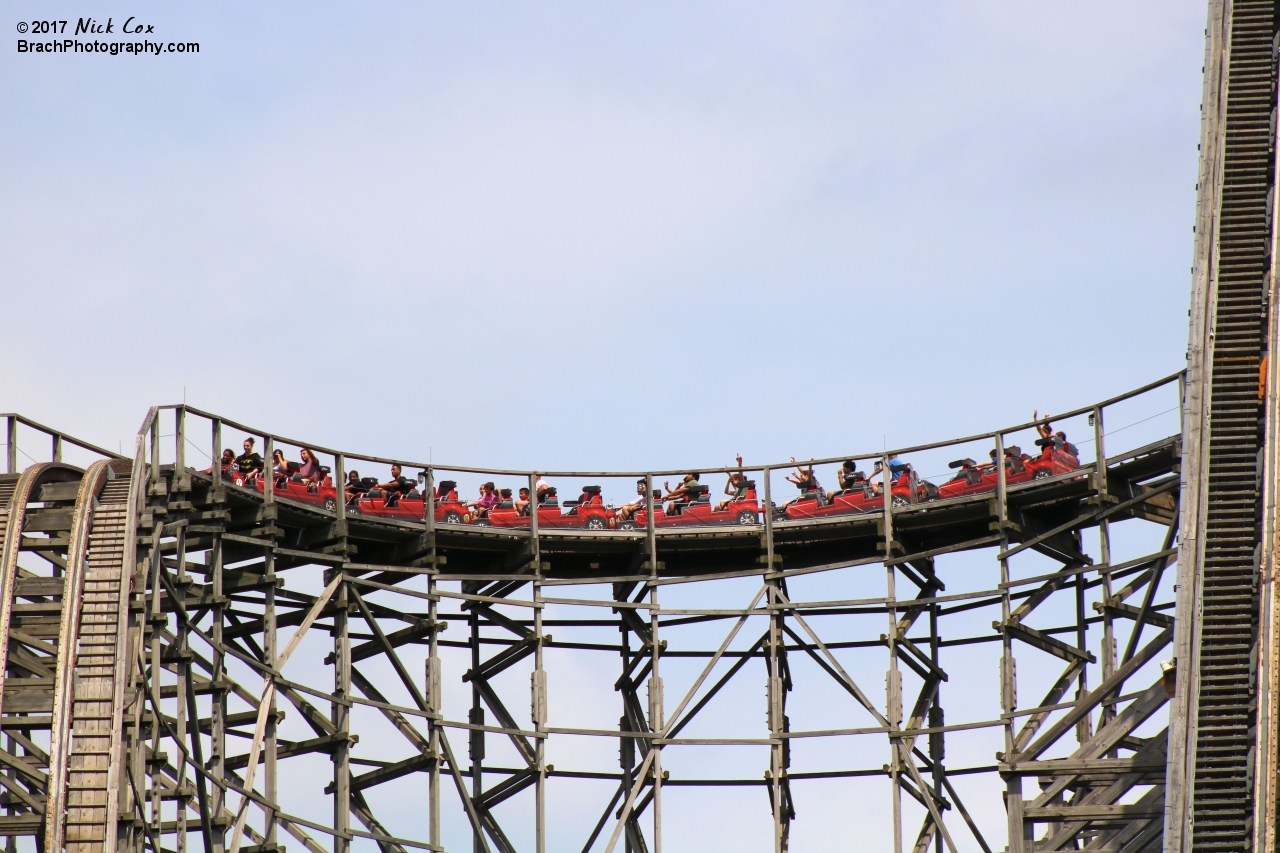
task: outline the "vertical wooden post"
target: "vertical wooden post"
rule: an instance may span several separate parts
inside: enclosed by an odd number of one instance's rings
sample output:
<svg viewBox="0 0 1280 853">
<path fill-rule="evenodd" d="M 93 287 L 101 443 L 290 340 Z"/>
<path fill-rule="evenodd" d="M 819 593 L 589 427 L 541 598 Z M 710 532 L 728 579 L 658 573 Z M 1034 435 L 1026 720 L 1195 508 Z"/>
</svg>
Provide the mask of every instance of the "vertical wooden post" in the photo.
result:
<svg viewBox="0 0 1280 853">
<path fill-rule="evenodd" d="M 772 503 L 771 497 L 771 468 L 762 469 L 764 504 L 764 544 L 766 568 L 767 602 L 773 609 L 770 614 L 766 652 L 766 719 L 770 733 L 770 739 L 775 741 L 770 747 L 769 779 L 774 853 L 784 853 L 784 834 L 782 776 L 784 771 L 783 752 L 779 739 L 783 729 L 781 715 L 782 688 L 778 645 L 782 639 L 780 610 L 775 609 L 781 602 L 778 578 L 771 577 L 775 570 Z"/>
<path fill-rule="evenodd" d="M 160 477 L 161 452 L 160 439 L 160 427 L 159 412 L 157 411 L 151 421 L 150 434 L 150 475 L 149 482 L 153 488 L 159 483 Z"/>
<path fill-rule="evenodd" d="M 264 776 L 264 795 L 266 800 L 273 804 L 278 803 L 278 783 L 277 692 L 272 689 L 269 693 L 269 706 L 263 742 Z M 276 588 L 274 570 L 274 548 L 268 548 L 264 556 L 264 578 L 269 582 L 264 592 L 263 656 L 266 664 L 274 668 L 278 654 L 277 643 Z M 267 844 L 275 844 L 277 832 L 277 814 L 275 808 L 267 808 L 264 813 L 264 837 Z"/>
<path fill-rule="evenodd" d="M 441 694 L 442 676 L 438 651 L 439 618 L 438 603 L 435 597 L 438 569 L 435 529 L 435 480 L 433 468 L 427 467 L 425 487 L 427 504 L 425 518 L 431 571 L 427 576 L 428 594 L 434 596 L 428 599 L 428 617 L 432 626 L 429 636 L 429 649 L 426 664 L 426 691 L 428 709 L 432 715 L 428 720 L 429 751 L 432 757 L 430 766 L 428 807 L 429 817 L 429 842 L 437 848 L 441 846 L 441 831 L 440 766 L 442 749 L 440 744 L 439 717 L 442 707 Z"/>
<path fill-rule="evenodd" d="M 894 555 L 894 541 L 892 508 L 894 479 L 891 472 L 889 455 L 885 453 L 881 456 L 883 503 L 883 542 L 886 577 L 886 599 L 889 630 L 886 635 L 888 654 L 888 669 L 886 673 L 886 715 L 893 730 L 900 727 L 902 718 L 901 675 L 898 664 L 897 652 L 896 570 L 891 561 Z M 894 853 L 902 853 L 903 845 L 901 795 L 901 760 L 899 748 L 900 739 L 890 732 L 891 753 L 889 765 L 892 789 L 891 796 Z"/>
<path fill-rule="evenodd" d="M 652 670 L 650 679 L 648 712 L 651 732 L 658 733 L 665 721 L 660 719 L 666 713 L 661 695 L 662 684 L 659 669 L 660 663 L 654 651 L 659 641 L 657 633 L 658 623 L 652 607 L 650 613 L 651 624 L 650 649 Z M 656 506 L 653 495 L 653 479 L 651 473 L 645 476 L 646 526 L 646 545 L 648 553 L 648 568 L 651 581 L 657 577 L 658 571 L 655 510 Z M 661 793 L 655 781 L 653 830 L 655 853 L 660 853 L 662 846 L 662 832 Z M 651 766 L 656 774 L 655 779 L 661 777 L 661 747 L 651 740 L 648 747 L 654 751 L 654 761 Z M 625 783 L 628 790 L 634 783 L 632 772 L 633 763 L 623 771 Z M 630 837 L 624 832 L 625 850 L 634 853 Z M 650 586 L 650 604 L 657 602 L 656 586 Z M 627 754 L 631 756 L 637 755 L 635 748 L 638 742 L 632 739 Z M 624 668 L 629 664 L 624 655 Z M 642 648 L 637 654 L 643 654 Z"/>
<path fill-rule="evenodd" d="M 932 776 L 935 794 L 940 802 L 944 796 L 945 780 L 944 760 L 945 756 L 945 732 L 938 731 L 929 735 L 929 755 L 932 766 Z M 934 666 L 940 668 L 940 637 L 939 628 L 940 604 L 936 601 L 929 606 L 930 644 L 930 659 Z M 941 701 L 942 683 L 935 686 L 934 697 L 930 705 L 927 725 L 931 728 L 941 728 L 946 724 Z M 942 832 L 935 832 L 935 853 L 944 853 L 944 838 Z M 932 558 L 929 565 L 934 568 Z M 937 596 L 936 587 L 933 595 Z"/>
<path fill-rule="evenodd" d="M 653 732 L 665 734 L 666 723 L 665 714 L 664 683 L 661 674 L 661 653 L 660 624 L 658 608 L 658 565 L 656 557 L 656 531 L 652 509 L 647 516 L 646 537 L 650 550 L 649 568 L 650 638 L 651 671 L 648 688 L 650 728 Z M 663 853 L 662 794 L 663 769 L 662 764 L 663 746 L 653 742 L 654 759 L 651 765 L 652 779 L 653 836 L 654 853 Z M 651 475 L 646 475 L 647 501 L 652 502 Z"/>
<path fill-rule="evenodd" d="M 62 462 L 63 452 L 63 436 L 58 433 L 52 433 L 52 439 L 51 458 L 53 462 L 58 463 Z"/>
<path fill-rule="evenodd" d="M 212 444 L 211 450 L 213 462 L 211 469 L 211 488 L 213 492 L 220 493 L 223 489 L 223 482 L 221 470 L 222 446 L 221 419 L 214 418 L 211 422 Z"/>
<path fill-rule="evenodd" d="M 1083 573 L 1076 576 L 1075 581 L 1077 631 L 1076 640 L 1077 648 L 1087 649 L 1088 614 L 1086 607 L 1086 591 L 1089 585 L 1087 577 Z M 1076 730 L 1077 742 L 1083 744 L 1093 736 L 1092 715 L 1087 715 L 1077 723 Z M 1081 665 L 1077 680 L 1077 689 L 1076 698 L 1079 699 L 1088 693 L 1088 667 Z"/>
<path fill-rule="evenodd" d="M 180 490 L 186 490 L 189 486 L 189 479 L 186 472 L 185 453 L 185 408 L 179 407 L 174 409 L 175 421 L 175 483 L 181 483 Z M 218 466 L 215 458 L 214 467 Z"/>
<path fill-rule="evenodd" d="M 331 705 L 332 719 L 335 729 L 335 745 L 332 755 L 334 779 L 334 824 L 333 853 L 350 853 L 351 845 L 348 831 L 350 827 L 350 774 L 349 708 L 347 701 L 351 694 L 351 676 L 348 608 L 350 604 L 349 585 L 344 581 L 335 593 L 334 626 L 334 700 Z M 347 571 L 344 554 L 344 562 L 336 571 L 345 578 Z"/>
<path fill-rule="evenodd" d="M 1023 813 L 1022 786 L 1020 775 L 1008 779 L 1006 790 L 1006 800 L 1008 831 L 1008 853 L 1030 853 Z M 997 481 L 996 510 L 1000 541 L 998 546 L 1002 554 L 1009 548 L 1007 502 L 1007 473 L 1003 435 L 996 432 L 994 440 Z M 1013 652 L 1012 637 L 1006 626 L 1002 631 L 1002 652 L 1000 668 L 1001 706 L 1003 714 L 1010 715 L 1016 708 L 1016 662 Z M 1007 626 L 1012 614 L 1010 588 L 1006 585 L 1010 579 L 1008 558 L 1002 556 L 999 561 L 999 575 L 1001 587 L 1001 625 Z M 1014 751 L 1015 719 L 1011 716 L 1006 716 L 1004 760 L 1011 760 Z"/>
<path fill-rule="evenodd" d="M 264 438 L 264 468 L 262 473 L 263 483 L 263 497 L 264 505 L 271 505 L 274 501 L 274 484 L 275 480 L 274 461 L 274 437 L 267 434 Z M 274 518 L 268 519 L 273 522 Z"/>
<path fill-rule="evenodd" d="M 13 474 L 18 472 L 18 466 L 17 455 L 18 451 L 17 440 L 17 430 L 18 424 L 16 416 L 8 416 L 7 421 L 6 439 L 7 445 L 7 473 Z"/>
<path fill-rule="evenodd" d="M 139 723 L 144 716 L 149 720 L 151 731 L 151 754 L 155 756 L 161 753 L 162 729 L 154 709 L 161 707 L 161 681 L 158 676 L 162 669 L 162 629 L 169 622 L 162 609 L 160 573 L 165 570 L 158 536 L 150 554 L 151 564 L 147 579 L 149 588 L 143 590 L 144 601 L 150 606 L 145 632 L 149 637 L 150 664 L 153 675 L 149 685 L 144 685 L 143 690 L 149 688 L 151 693 L 150 701 L 144 712 L 137 715 Z M 162 829 L 162 810 L 164 781 L 161 762 L 153 760 L 149 762 L 151 794 L 149 830 L 158 837 Z M 142 776 L 138 775 L 138 785 L 142 784 Z M 184 538 L 179 535 L 178 544 L 182 543 Z M 138 803 L 138 809 L 144 808 L 144 803 Z M 139 735 L 137 739 L 140 744 L 143 739 Z"/>
<path fill-rule="evenodd" d="M 1101 652 L 1101 678 L 1103 682 L 1114 673 L 1117 665 L 1117 653 L 1113 617 L 1110 609 L 1112 592 L 1112 574 L 1109 567 L 1112 561 L 1108 519 L 1101 519 L 1098 524 L 1100 562 L 1104 567 L 1101 573 L 1101 594 L 1104 605 L 1103 614 L 1103 636 Z M 1107 481 L 1104 416 L 1102 407 L 1096 407 L 1092 413 L 1096 459 L 1096 491 L 1099 504 L 1107 499 Z M 1104 703 L 1101 709 L 1098 724 L 1099 728 L 1107 724 L 1116 715 L 1116 704 L 1113 700 Z M 1113 749 L 1108 755 L 1115 757 L 1116 753 Z"/>
<path fill-rule="evenodd" d="M 187 630 L 185 624 L 179 619 L 176 637 L 170 648 L 176 652 L 176 676 L 177 680 L 175 718 L 176 745 L 187 744 L 187 714 L 186 692 L 182 687 L 186 684 L 189 653 L 187 646 Z M 186 853 L 187 838 L 186 825 L 189 808 L 189 800 L 186 790 L 187 763 L 179 757 L 173 763 L 175 768 L 176 816 L 175 853 Z M 188 589 L 186 567 L 186 526 L 180 527 L 176 535 L 177 585 L 180 590 Z M 213 477 L 217 483 L 217 464 L 215 460 Z"/>
<path fill-rule="evenodd" d="M 543 609 L 536 606 L 533 611 L 535 640 L 534 653 L 534 669 L 532 673 L 531 694 L 532 721 L 535 731 L 542 733 L 547 727 L 547 675 L 544 667 L 543 652 Z M 535 853 L 546 853 L 546 781 L 545 738 L 540 737 L 535 740 L 535 758 L 538 776 L 535 782 Z M 533 584 L 533 602 L 541 602 L 543 570 L 539 556 L 536 561 Z M 539 554 L 536 529 L 533 535 L 535 554 Z"/>
<path fill-rule="evenodd" d="M 334 465 L 333 472 L 336 491 L 336 513 L 339 520 L 339 527 L 342 536 L 346 536 L 346 504 L 345 487 L 346 483 L 345 458 L 343 454 L 339 453 L 334 455 Z"/>
<path fill-rule="evenodd" d="M 210 632 L 214 643 L 210 653 L 212 665 L 210 676 L 212 682 L 210 695 L 211 709 L 210 731 L 211 735 L 211 754 L 209 760 L 209 774 L 216 782 L 208 789 L 211 801 L 209 810 L 214 817 L 212 832 L 213 853 L 224 853 L 226 825 L 220 818 L 226 806 L 225 789 L 217 783 L 225 778 L 226 734 L 226 714 L 227 708 L 224 642 L 224 628 L 227 599 L 224 589 L 224 572 L 221 536 L 215 534 L 213 544 L 211 574 L 212 599 Z M 193 706 L 192 711 L 193 721 L 199 732 L 199 714 Z"/>
</svg>

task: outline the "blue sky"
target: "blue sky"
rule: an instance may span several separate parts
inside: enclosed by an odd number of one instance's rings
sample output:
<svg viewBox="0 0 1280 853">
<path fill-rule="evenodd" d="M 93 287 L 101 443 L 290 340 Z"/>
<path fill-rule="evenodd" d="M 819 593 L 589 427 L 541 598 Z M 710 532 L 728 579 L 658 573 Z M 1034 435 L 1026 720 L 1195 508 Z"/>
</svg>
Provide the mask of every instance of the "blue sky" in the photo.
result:
<svg viewBox="0 0 1280 853">
<path fill-rule="evenodd" d="M 335 445 L 476 464 L 550 468 L 661 467 L 845 453 L 984 429 L 1042 410 L 1069 409 L 1180 368 L 1185 344 L 1203 24 L 1200 3 L 1018 4 L 881 4 L 552 4 L 304 5 L 133 6 L 94 13 L 155 21 L 157 37 L 200 41 L 200 54 L 133 57 L 3 55 L 0 240 L 9 331 L 3 405 L 103 442 L 129 440 L 147 404 L 182 399 L 277 431 Z M 75 6 L 7 4 L 13 18 L 78 17 Z"/>
<path fill-rule="evenodd" d="M 576 470 L 670 468 L 857 453 L 971 434 L 1109 397 L 1180 369 L 1186 344 L 1204 24 L 1202 2 L 975 3 L 361 4 L 94 4 L 94 17 L 146 20 L 162 41 L 199 41 L 199 54 L 129 57 L 17 54 L 15 31 L 0 61 L 0 294 L 5 330 L 0 405 L 106 446 L 129 448 L 148 405 L 181 401 L 278 433 L 373 454 L 486 466 Z M 851 830 L 883 850 L 883 801 L 864 798 L 853 782 L 803 800 L 796 849 L 816 849 Z M 571 699 L 614 678 L 591 663 L 560 668 L 551 698 L 556 713 L 616 715 L 616 697 Z M 995 662 L 980 648 L 956 666 L 984 673 L 982 695 L 948 694 L 949 720 L 990 712 Z M 708 814 L 734 815 L 734 798 L 672 803 L 671 821 L 696 845 Z M 1121 412 L 1125 424 L 1165 412 L 1128 436 L 1138 443 L 1177 430 L 1166 397 Z M 10 20 L 75 19 L 87 11 L 68 3 L 5 3 Z M 1003 831 L 998 782 L 970 804 L 992 839 Z M 994 564 L 960 554 L 955 588 L 990 586 Z M 844 597 L 883 580 L 839 577 L 811 594 Z M 990 762 L 994 746 L 957 737 L 955 761 Z M 389 818 L 405 829 L 421 816 L 411 791 Z M 595 801 L 563 807 L 567 826 L 600 813 Z M 734 699 L 758 727 L 758 682 Z M 878 659 L 854 674 L 873 685 L 884 676 Z M 838 759 L 879 765 L 881 751 Z M 837 817 L 818 823 L 819 801 Z"/>
</svg>

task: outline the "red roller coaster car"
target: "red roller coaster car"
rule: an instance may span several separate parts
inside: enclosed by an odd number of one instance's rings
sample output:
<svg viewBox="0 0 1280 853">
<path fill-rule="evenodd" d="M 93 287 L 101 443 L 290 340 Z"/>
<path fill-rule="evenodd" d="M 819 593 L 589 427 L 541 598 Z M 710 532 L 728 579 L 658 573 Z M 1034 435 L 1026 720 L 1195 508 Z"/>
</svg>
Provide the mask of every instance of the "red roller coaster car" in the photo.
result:
<svg viewBox="0 0 1280 853">
<path fill-rule="evenodd" d="M 330 471 L 329 467 L 322 467 L 323 479 L 313 491 L 303 484 L 301 477 L 294 473 L 286 477 L 276 477 L 273 490 L 275 497 L 321 507 L 329 511 L 336 511 L 338 504 L 338 494 L 329 475 Z M 236 485 L 257 490 L 261 494 L 264 490 L 264 479 L 260 476 L 254 476 L 247 481 L 236 472 L 230 478 Z M 296 470 L 298 464 L 290 463 L 291 469 Z"/>
<path fill-rule="evenodd" d="M 362 493 L 348 507 L 357 513 L 364 515 L 421 522 L 425 518 L 426 502 L 421 492 L 415 489 L 397 497 L 394 493 L 389 493 L 385 490 L 374 488 Z"/>
<path fill-rule="evenodd" d="M 850 487 L 828 495 L 824 501 L 820 501 L 815 490 L 809 490 L 777 513 L 778 520 L 792 520 L 858 513 L 884 512 L 884 497 L 875 492 L 871 482 L 859 473 Z M 936 489 L 931 483 L 917 481 L 909 468 L 899 475 L 891 487 L 891 505 L 896 508 L 911 505 L 913 482 L 915 487 L 918 501 L 923 502 L 931 499 Z"/>
<path fill-rule="evenodd" d="M 592 530 L 607 530 L 615 525 L 614 510 L 603 503 L 600 486 L 585 486 L 581 497 L 576 501 L 566 501 L 562 510 L 554 488 L 547 489 L 543 500 L 537 507 L 539 528 L 574 528 Z M 476 519 L 475 525 L 505 528 L 515 528 L 530 527 L 531 517 L 516 510 L 512 500 L 504 500 L 488 512 L 486 517 Z"/>
<path fill-rule="evenodd" d="M 1006 486 L 1046 479 L 1059 474 L 1068 473 L 1079 468 L 1078 458 L 1057 447 L 1051 438 L 1036 440 L 1042 451 L 1041 456 L 1033 457 L 1022 453 L 1020 447 L 1012 446 L 1005 451 Z M 959 469 L 957 475 L 951 480 L 938 487 L 938 500 L 972 495 L 996 490 L 998 486 L 998 470 L 994 464 L 980 465 L 970 458 L 950 462 L 950 468 Z"/>
<path fill-rule="evenodd" d="M 674 514 L 668 514 L 655 498 L 654 527 L 716 525 L 754 525 L 759 523 L 761 509 L 757 497 L 755 480 L 748 480 L 746 493 L 743 497 L 730 499 L 723 510 L 717 511 L 710 500 L 708 486 L 699 486 L 694 500 L 676 503 Z M 647 526 L 647 510 L 639 509 L 632 518 L 619 524 L 619 529 L 639 529 Z"/>
<path fill-rule="evenodd" d="M 451 480 L 442 480 L 435 490 L 435 521 L 454 524 L 464 523 L 468 513 L 468 507 L 458 497 L 456 482 Z"/>
<path fill-rule="evenodd" d="M 376 485 L 376 478 L 366 478 L 360 482 L 365 490 L 349 504 L 349 508 L 359 514 L 421 522 L 426 516 L 426 500 L 424 495 L 416 488 L 398 497 L 388 494 L 383 490 L 369 487 Z M 443 480 L 435 490 L 435 521 L 443 523 L 460 524 L 465 522 L 468 511 L 466 504 L 459 500 L 455 481 Z"/>
</svg>

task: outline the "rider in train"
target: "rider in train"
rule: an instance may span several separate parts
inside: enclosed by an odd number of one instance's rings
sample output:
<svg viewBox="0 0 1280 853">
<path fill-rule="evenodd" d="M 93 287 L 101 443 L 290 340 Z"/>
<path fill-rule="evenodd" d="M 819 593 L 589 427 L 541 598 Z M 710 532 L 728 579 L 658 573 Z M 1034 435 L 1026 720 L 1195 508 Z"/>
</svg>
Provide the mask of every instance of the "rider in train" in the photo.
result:
<svg viewBox="0 0 1280 853">
<path fill-rule="evenodd" d="M 402 475 L 402 467 L 398 464 L 392 464 L 391 469 L 391 479 L 383 483 L 378 483 L 375 488 L 385 491 L 386 495 L 385 505 L 389 507 L 396 505 L 401 497 L 415 488 L 414 481 Z"/>
<path fill-rule="evenodd" d="M 715 512 L 723 512 L 732 501 L 745 499 L 750 488 L 748 479 L 742 467 L 743 463 L 741 454 L 737 454 L 735 458 L 739 467 L 738 471 L 730 473 L 724 489 L 724 494 L 728 496 L 725 500 L 719 502 L 715 508 Z"/>
<path fill-rule="evenodd" d="M 696 473 L 688 473 L 683 479 L 680 485 L 674 490 L 670 488 L 668 483 L 664 482 L 664 488 L 667 489 L 667 495 L 662 499 L 669 502 L 665 510 L 666 515 L 676 515 L 685 506 L 701 494 L 702 488 Z"/>
</svg>

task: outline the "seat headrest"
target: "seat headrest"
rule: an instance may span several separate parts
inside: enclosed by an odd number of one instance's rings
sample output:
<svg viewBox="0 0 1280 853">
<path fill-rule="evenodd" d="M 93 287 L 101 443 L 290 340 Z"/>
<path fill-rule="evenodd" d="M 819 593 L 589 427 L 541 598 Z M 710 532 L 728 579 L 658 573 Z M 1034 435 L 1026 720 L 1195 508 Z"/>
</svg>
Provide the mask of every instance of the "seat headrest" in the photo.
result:
<svg viewBox="0 0 1280 853">
<path fill-rule="evenodd" d="M 512 489 L 508 488 L 504 488 L 500 490 L 500 496 L 505 500 L 511 499 L 512 495 Z"/>
<path fill-rule="evenodd" d="M 588 485 L 583 487 L 583 492 L 587 494 L 597 495 L 601 493 L 601 486 L 597 485 Z"/>
<path fill-rule="evenodd" d="M 1052 445 L 1055 443 L 1053 437 L 1043 437 L 1036 440 L 1035 443 L 1038 447 L 1044 448 Z"/>
<path fill-rule="evenodd" d="M 548 487 L 543 493 L 546 498 L 552 498 L 556 497 L 557 491 L 555 487 Z"/>
<path fill-rule="evenodd" d="M 327 466 L 320 466 L 319 471 L 324 474 L 331 474 L 331 467 Z"/>
<path fill-rule="evenodd" d="M 745 481 L 741 484 L 747 488 L 752 489 L 756 488 L 756 480 L 750 479 Z"/>
<path fill-rule="evenodd" d="M 953 469 L 965 467 L 974 467 L 977 463 L 971 458 L 965 458 L 965 459 L 953 461 L 947 466 Z"/>
<path fill-rule="evenodd" d="M 1021 454 L 1021 449 L 1018 445 L 1013 445 L 1006 448 L 1005 451 L 1007 455 L 1020 456 Z"/>
<path fill-rule="evenodd" d="M 704 494 L 709 490 L 709 486 L 701 485 L 687 487 L 687 493 L 692 496 L 698 496 Z"/>
<path fill-rule="evenodd" d="M 456 482 L 451 480 L 442 480 L 439 484 L 439 489 L 441 493 L 446 493 L 455 489 L 457 486 Z"/>
</svg>

